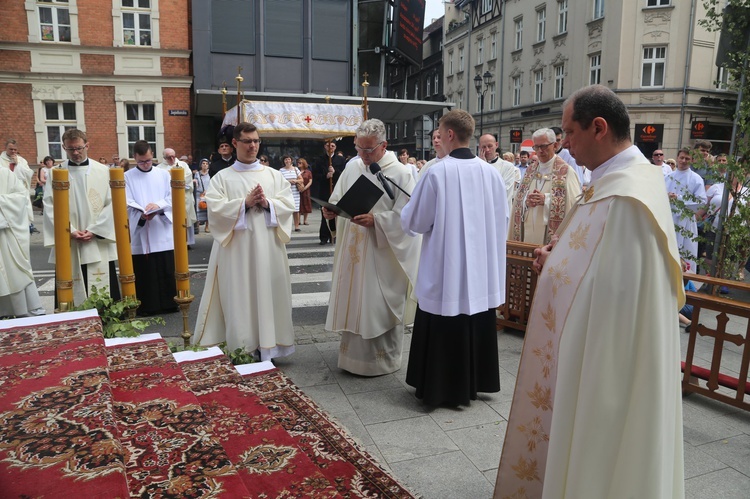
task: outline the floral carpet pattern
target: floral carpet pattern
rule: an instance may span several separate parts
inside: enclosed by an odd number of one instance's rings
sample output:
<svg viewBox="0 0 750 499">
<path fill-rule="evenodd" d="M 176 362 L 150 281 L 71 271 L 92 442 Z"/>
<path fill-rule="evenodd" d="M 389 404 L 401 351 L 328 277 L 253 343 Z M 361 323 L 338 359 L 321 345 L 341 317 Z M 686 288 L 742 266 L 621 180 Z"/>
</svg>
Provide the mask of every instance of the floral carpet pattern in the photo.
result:
<svg viewBox="0 0 750 499">
<path fill-rule="evenodd" d="M 178 363 L 163 339 L 142 337 L 131 342 L 104 341 L 100 319 L 92 311 L 53 315 L 37 320 L 4 321 L 0 325 L 0 497 L 69 498 L 235 498 L 414 498 L 338 425 L 277 369 L 241 376 L 226 356 L 196 355 L 205 358 Z"/>
<path fill-rule="evenodd" d="M 414 497 L 391 476 L 339 426 L 277 369 L 241 377 L 226 357 L 221 356 L 181 364 L 194 392 L 214 423 L 214 431 L 239 467 L 242 475 L 251 478 L 247 488 L 261 487 L 264 494 L 256 497 L 334 497 L 357 498 L 409 498 Z"/>
<path fill-rule="evenodd" d="M 151 498 L 232 497 L 250 497 L 248 492 L 224 449 L 212 433 L 211 424 L 172 355 L 166 342 L 161 340 L 111 347 L 107 349 L 117 425 L 122 429 L 121 441 L 126 454 L 126 463 L 131 496 Z"/>
<path fill-rule="evenodd" d="M 2 497 L 61 497 L 63 490 L 75 491 L 76 497 L 128 497 L 124 452 L 113 416 L 113 403 L 110 383 L 106 367 L 106 355 L 99 317 L 81 319 L 74 323 L 60 322 L 0 332 L 0 489 Z"/>
</svg>

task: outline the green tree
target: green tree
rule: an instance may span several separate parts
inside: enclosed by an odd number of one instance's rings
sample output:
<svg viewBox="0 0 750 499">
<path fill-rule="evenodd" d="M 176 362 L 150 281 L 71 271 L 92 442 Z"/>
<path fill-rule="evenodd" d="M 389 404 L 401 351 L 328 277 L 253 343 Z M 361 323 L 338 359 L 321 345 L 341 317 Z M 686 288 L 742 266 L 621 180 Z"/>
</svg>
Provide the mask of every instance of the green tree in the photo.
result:
<svg viewBox="0 0 750 499">
<path fill-rule="evenodd" d="M 750 256 L 750 166 L 750 78 L 748 74 L 750 59 L 750 0 L 705 0 L 706 17 L 700 21 L 701 26 L 712 32 L 721 31 L 721 38 L 718 63 L 729 72 L 729 89 L 736 91 L 738 96 L 737 104 L 731 115 L 733 123 L 733 133 L 725 180 L 725 193 L 721 213 L 727 212 L 721 220 L 715 248 L 712 275 L 729 279 L 736 279 L 741 269 Z"/>
</svg>

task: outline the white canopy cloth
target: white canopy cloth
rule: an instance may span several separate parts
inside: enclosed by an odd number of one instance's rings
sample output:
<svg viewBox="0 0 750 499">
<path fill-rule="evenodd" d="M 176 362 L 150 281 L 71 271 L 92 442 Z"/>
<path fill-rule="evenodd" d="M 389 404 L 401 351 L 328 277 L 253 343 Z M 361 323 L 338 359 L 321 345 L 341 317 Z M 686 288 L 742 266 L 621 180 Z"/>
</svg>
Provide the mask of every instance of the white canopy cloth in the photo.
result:
<svg viewBox="0 0 750 499">
<path fill-rule="evenodd" d="M 278 136 L 287 138 L 322 139 L 345 136 L 354 136 L 356 130 L 364 120 L 361 106 L 355 105 L 316 103 L 282 102 L 266 101 L 249 101 L 245 100 L 240 103 L 243 122 L 249 122 L 256 126 L 261 137 L 269 137 Z M 238 106 L 234 106 L 225 115 L 222 127 L 238 125 L 237 112 Z"/>
</svg>

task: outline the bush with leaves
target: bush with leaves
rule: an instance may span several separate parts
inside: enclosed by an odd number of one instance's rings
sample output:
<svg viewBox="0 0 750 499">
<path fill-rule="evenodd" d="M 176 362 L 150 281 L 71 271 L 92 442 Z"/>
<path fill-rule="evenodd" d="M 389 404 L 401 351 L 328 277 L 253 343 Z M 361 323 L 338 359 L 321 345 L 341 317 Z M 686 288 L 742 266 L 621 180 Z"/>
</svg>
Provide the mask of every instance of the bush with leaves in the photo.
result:
<svg viewBox="0 0 750 499">
<path fill-rule="evenodd" d="M 729 195 L 728 212 L 721 222 L 721 238 L 714 252 L 716 268 L 712 275 L 728 279 L 737 279 L 740 270 L 750 258 L 750 180 L 750 73 L 750 0 L 704 0 L 703 5 L 706 10 L 705 17 L 699 21 L 700 25 L 709 31 L 722 31 L 722 45 L 724 52 L 723 67 L 729 72 L 728 89 L 736 92 L 741 96 L 736 107 L 728 111 L 727 118 L 734 122 L 734 149 L 727 159 L 724 196 Z M 713 174 L 718 176 L 718 165 L 713 165 Z"/>
<path fill-rule="evenodd" d="M 164 325 L 165 321 L 159 317 L 144 319 L 128 319 L 127 314 L 128 309 L 137 307 L 139 302 L 131 297 L 127 297 L 119 301 L 115 301 L 105 289 L 99 289 L 92 284 L 88 298 L 71 310 L 83 310 L 96 309 L 103 323 L 103 333 L 105 338 L 126 337 L 134 337 L 140 335 L 148 326 L 157 324 Z"/>
</svg>

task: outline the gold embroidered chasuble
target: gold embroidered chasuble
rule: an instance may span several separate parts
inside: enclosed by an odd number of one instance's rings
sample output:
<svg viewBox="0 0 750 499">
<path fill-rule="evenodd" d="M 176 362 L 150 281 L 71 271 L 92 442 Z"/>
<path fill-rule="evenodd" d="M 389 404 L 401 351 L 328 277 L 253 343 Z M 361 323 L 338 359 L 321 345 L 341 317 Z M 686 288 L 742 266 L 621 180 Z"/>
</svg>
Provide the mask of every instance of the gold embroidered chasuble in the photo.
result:
<svg viewBox="0 0 750 499">
<path fill-rule="evenodd" d="M 526 335 L 496 483 L 495 498 L 552 498 L 683 497 L 682 424 L 680 381 L 680 349 L 676 310 L 685 302 L 675 235 L 661 174 L 644 160 L 599 178 L 566 218 L 558 232 L 560 239 L 545 264 L 536 289 Z"/>
<path fill-rule="evenodd" d="M 568 211 L 572 208 L 581 192 L 580 182 L 576 173 L 556 154 L 552 160 L 552 169 L 548 172 L 541 171 L 542 165 L 529 166 L 515 195 L 509 229 L 509 240 L 526 242 L 533 244 L 547 244 L 551 236 L 556 233 L 560 224 Z M 545 204 L 529 208 L 526 204 L 527 195 L 535 189 L 546 195 Z"/>
<path fill-rule="evenodd" d="M 70 231 L 89 231 L 98 236 L 85 243 L 71 238 L 71 254 L 73 277 L 74 303 L 79 305 L 86 299 L 92 286 L 96 286 L 98 290 L 109 290 L 110 281 L 109 270 L 109 262 L 117 259 L 117 255 L 110 185 L 109 167 L 88 158 L 89 164 L 80 166 L 65 161 L 57 167 L 69 169 L 69 179 L 71 187 L 69 197 Z M 43 199 L 44 211 L 44 221 L 43 225 L 44 245 L 51 248 L 49 263 L 55 263 L 54 214 L 53 203 L 52 172 L 45 186 Z M 86 265 L 87 281 L 89 289 L 85 289 L 81 265 Z"/>
</svg>

